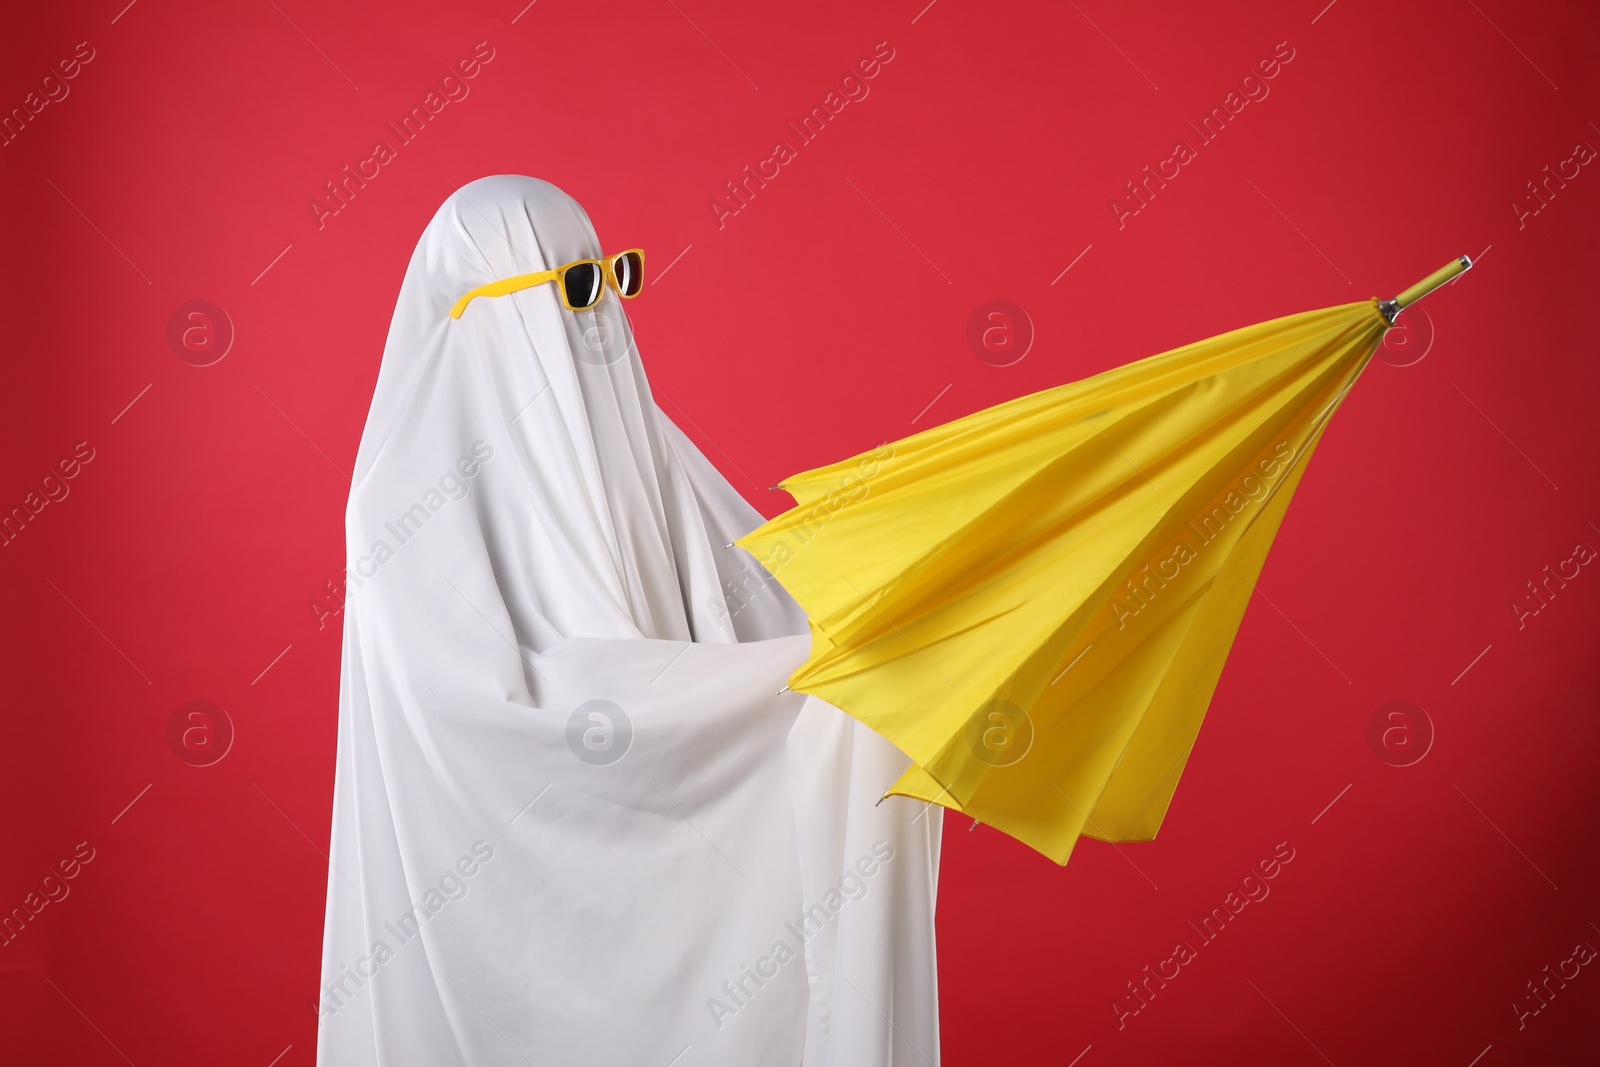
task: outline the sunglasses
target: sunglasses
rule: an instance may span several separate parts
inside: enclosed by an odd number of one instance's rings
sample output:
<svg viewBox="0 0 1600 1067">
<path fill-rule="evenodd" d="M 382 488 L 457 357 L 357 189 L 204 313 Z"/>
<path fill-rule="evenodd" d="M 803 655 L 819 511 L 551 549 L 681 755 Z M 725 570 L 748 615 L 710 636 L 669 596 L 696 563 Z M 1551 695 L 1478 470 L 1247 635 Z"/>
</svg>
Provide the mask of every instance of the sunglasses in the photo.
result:
<svg viewBox="0 0 1600 1067">
<path fill-rule="evenodd" d="M 558 268 L 498 280 L 475 288 L 463 295 L 450 310 L 451 318 L 459 318 L 470 301 L 476 297 L 504 295 L 552 281 L 557 282 L 562 303 L 568 310 L 579 311 L 594 307 L 602 297 L 607 279 L 622 299 L 637 297 L 642 287 L 644 250 L 634 248 L 600 260 L 586 259 L 574 261 Z"/>
</svg>

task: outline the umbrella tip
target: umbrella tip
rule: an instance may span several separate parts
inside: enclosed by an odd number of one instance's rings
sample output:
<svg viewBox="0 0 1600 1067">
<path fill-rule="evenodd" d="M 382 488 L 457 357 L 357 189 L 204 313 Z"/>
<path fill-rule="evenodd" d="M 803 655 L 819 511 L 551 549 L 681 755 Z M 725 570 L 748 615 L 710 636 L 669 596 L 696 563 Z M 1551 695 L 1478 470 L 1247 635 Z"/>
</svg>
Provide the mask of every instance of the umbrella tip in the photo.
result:
<svg viewBox="0 0 1600 1067">
<path fill-rule="evenodd" d="M 1459 276 L 1473 265 L 1469 256 L 1463 254 L 1393 298 L 1379 302 L 1380 312 L 1391 325 L 1401 311 L 1436 289 Z"/>
<path fill-rule="evenodd" d="M 979 824 L 979 820 L 975 819 L 969 829 L 969 833 L 975 830 Z"/>
<path fill-rule="evenodd" d="M 791 691 L 791 687 L 789 685 L 785 685 L 782 689 L 778 691 L 776 695 L 782 695 L 783 693 Z"/>
</svg>

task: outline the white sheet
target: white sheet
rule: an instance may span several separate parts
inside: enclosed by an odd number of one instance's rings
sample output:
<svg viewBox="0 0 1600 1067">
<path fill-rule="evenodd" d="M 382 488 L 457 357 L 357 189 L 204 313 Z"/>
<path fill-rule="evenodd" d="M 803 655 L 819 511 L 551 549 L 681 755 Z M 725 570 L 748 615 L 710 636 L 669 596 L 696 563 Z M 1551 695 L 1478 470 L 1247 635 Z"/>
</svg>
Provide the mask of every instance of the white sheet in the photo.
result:
<svg viewBox="0 0 1600 1067">
<path fill-rule="evenodd" d="M 722 548 L 760 519 L 654 404 L 620 299 L 610 290 L 594 312 L 566 312 L 552 284 L 473 303 L 459 321 L 446 314 L 458 295 L 481 283 L 602 253 L 586 214 L 560 190 L 533 178 L 499 176 L 471 183 L 449 198 L 423 233 L 402 286 L 360 450 L 347 514 L 348 588 L 318 1057 L 324 1067 L 390 1064 L 499 1065 L 936 1064 L 938 1057 L 933 915 L 941 811 L 899 797 L 873 805 L 907 762 L 890 744 L 825 703 L 778 690 L 808 649 L 800 610 L 741 550 Z"/>
</svg>

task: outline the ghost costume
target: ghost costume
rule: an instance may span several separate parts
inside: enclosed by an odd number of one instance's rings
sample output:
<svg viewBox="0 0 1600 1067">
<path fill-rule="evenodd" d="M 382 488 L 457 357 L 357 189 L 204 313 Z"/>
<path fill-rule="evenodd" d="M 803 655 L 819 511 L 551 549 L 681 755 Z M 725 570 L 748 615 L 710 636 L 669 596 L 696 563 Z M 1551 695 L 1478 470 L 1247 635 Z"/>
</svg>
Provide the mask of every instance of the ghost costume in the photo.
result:
<svg viewBox="0 0 1600 1067">
<path fill-rule="evenodd" d="M 346 519 L 348 568 L 331 852 L 319 1012 L 318 1063 L 326 1067 L 378 1065 L 793 1065 L 842 1067 L 939 1061 L 933 921 L 941 810 L 899 796 L 875 804 L 909 762 L 881 737 L 821 701 L 781 690 L 810 647 L 805 615 L 743 550 L 724 547 L 762 521 L 655 403 L 615 289 L 591 312 L 566 311 L 553 283 L 473 302 L 458 320 L 447 309 L 472 287 L 603 253 L 587 215 L 561 190 L 532 178 L 499 175 L 472 183 L 447 199 L 422 235 L 402 284 L 360 449 Z"/>
</svg>

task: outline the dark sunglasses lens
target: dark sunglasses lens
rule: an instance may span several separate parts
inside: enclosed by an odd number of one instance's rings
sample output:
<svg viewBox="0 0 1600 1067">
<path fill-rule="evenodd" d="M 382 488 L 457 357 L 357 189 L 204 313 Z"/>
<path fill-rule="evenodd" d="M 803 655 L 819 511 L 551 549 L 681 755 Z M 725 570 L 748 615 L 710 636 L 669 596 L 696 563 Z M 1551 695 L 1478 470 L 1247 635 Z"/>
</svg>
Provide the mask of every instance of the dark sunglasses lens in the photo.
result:
<svg viewBox="0 0 1600 1067">
<path fill-rule="evenodd" d="M 596 304 L 601 294 L 602 272 L 598 265 L 590 263 L 582 263 L 569 268 L 563 278 L 567 303 L 574 309 L 586 309 Z"/>
<path fill-rule="evenodd" d="M 642 256 L 636 252 L 628 252 L 619 255 L 615 262 L 614 269 L 617 284 L 622 295 L 626 297 L 635 297 L 642 289 Z"/>
</svg>

